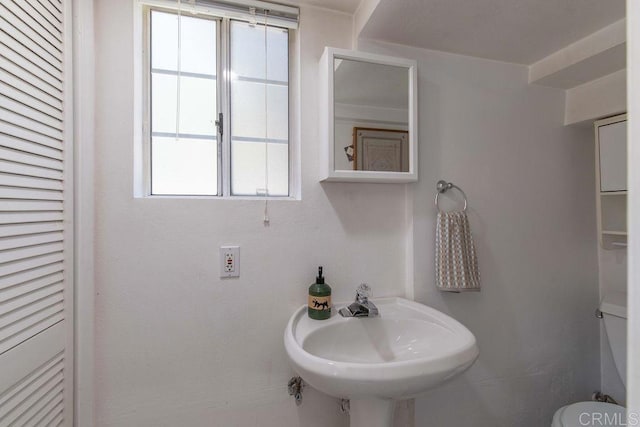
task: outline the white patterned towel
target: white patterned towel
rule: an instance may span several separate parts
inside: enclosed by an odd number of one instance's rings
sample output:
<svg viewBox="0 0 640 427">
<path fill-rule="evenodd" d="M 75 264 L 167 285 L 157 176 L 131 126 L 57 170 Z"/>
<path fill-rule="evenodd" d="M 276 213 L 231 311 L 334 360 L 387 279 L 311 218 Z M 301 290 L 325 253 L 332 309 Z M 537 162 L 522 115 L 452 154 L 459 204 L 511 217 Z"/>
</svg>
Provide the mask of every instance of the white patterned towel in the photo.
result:
<svg viewBox="0 0 640 427">
<path fill-rule="evenodd" d="M 454 211 L 444 212 L 440 211 L 437 216 L 436 239 L 436 284 L 439 290 L 452 292 L 473 291 L 480 291 L 480 284 L 477 257 L 468 219 L 465 211 Z"/>
</svg>

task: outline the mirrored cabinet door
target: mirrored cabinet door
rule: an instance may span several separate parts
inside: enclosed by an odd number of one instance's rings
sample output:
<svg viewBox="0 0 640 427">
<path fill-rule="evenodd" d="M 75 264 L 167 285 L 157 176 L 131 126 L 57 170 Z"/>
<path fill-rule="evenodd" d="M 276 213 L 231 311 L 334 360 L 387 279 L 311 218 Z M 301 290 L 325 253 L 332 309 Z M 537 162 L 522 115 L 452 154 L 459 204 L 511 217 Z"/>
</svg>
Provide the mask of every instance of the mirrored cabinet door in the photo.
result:
<svg viewBox="0 0 640 427">
<path fill-rule="evenodd" d="M 417 132 L 416 65 L 415 61 L 326 47 L 321 63 L 322 87 L 321 124 L 323 169 L 321 180 L 331 181 L 404 183 L 417 180 Z"/>
<path fill-rule="evenodd" d="M 627 123 L 625 119 L 614 123 L 602 125 L 598 127 L 599 152 L 600 166 L 600 184 L 602 192 L 619 191 L 627 191 Z"/>
</svg>

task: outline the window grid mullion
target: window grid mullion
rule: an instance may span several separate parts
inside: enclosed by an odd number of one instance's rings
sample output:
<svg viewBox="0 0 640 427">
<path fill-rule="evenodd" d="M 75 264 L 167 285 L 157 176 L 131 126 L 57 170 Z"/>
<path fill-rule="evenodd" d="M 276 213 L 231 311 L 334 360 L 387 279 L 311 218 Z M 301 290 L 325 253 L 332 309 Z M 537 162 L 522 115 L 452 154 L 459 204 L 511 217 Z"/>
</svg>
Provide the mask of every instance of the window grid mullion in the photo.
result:
<svg viewBox="0 0 640 427">
<path fill-rule="evenodd" d="M 143 139 L 143 171 L 144 175 L 143 180 L 144 190 L 144 194 L 149 196 L 152 195 L 152 186 L 151 179 L 152 175 L 151 146 L 151 104 L 152 100 L 151 81 L 151 34 L 152 30 L 151 25 L 151 8 L 145 7 L 143 10 L 143 77 L 143 115 L 142 131 Z"/>
<path fill-rule="evenodd" d="M 220 89 L 221 97 L 221 111 L 223 114 L 223 134 L 220 140 L 222 156 L 220 156 L 222 164 L 220 169 L 221 171 L 222 197 L 231 197 L 231 128 L 230 105 L 230 81 L 229 77 L 230 73 L 230 20 L 226 18 L 222 20 L 220 41 L 221 41 L 220 59 L 221 69 Z"/>
</svg>

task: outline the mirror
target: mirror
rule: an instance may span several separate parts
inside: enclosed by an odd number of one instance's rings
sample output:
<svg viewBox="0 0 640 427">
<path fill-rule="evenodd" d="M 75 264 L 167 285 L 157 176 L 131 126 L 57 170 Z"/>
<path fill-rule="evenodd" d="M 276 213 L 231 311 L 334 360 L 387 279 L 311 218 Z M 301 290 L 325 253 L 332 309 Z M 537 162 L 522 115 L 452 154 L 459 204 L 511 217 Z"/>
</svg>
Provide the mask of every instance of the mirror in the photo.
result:
<svg viewBox="0 0 640 427">
<path fill-rule="evenodd" d="M 322 180 L 338 181 L 387 182 L 409 182 L 417 180 L 417 148 L 415 83 L 416 69 L 415 61 L 336 49 L 327 48 L 323 57 L 323 70 L 326 74 L 322 87 L 326 91 L 326 107 L 326 126 L 325 159 L 328 163 Z"/>
<path fill-rule="evenodd" d="M 409 78 L 406 68 L 346 59 L 334 58 L 334 162 L 336 170 L 359 170 L 405 172 L 409 172 L 408 155 L 408 82 Z"/>
</svg>

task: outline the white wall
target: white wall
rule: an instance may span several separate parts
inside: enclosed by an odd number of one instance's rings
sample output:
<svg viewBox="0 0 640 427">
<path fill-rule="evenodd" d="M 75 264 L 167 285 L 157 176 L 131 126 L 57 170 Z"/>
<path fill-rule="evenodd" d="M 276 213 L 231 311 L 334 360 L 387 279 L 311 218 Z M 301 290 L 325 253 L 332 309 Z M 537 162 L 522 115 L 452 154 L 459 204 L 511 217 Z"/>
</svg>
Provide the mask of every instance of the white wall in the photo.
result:
<svg viewBox="0 0 640 427">
<path fill-rule="evenodd" d="M 593 313 L 598 304 L 598 282 L 594 186 L 594 155 L 592 130 L 587 127 L 563 127 L 564 91 L 527 84 L 527 67 L 462 56 L 360 40 L 360 49 L 417 59 L 419 72 L 420 180 L 413 188 L 414 268 L 416 299 L 452 315 L 466 325 L 478 338 L 480 358 L 466 374 L 416 400 L 416 426 L 502 426 L 537 427 L 549 425 L 554 411 L 564 404 L 588 399 L 593 391 L 599 389 L 599 324 Z M 469 216 L 477 243 L 482 287 L 481 293 L 454 294 L 440 293 L 434 288 L 434 227 L 436 212 L 433 202 L 437 180 L 447 179 L 461 186 L 469 197 Z"/>
<path fill-rule="evenodd" d="M 337 401 L 307 390 L 304 405 L 298 410 L 285 389 L 291 374 L 283 348 L 283 331 L 290 314 L 306 300 L 306 292 L 315 275 L 317 265 L 323 265 L 336 300 L 351 300 L 357 284 L 368 281 L 377 296 L 404 294 L 407 227 L 403 185 L 318 184 L 318 125 L 317 62 L 325 45 L 350 48 L 352 30 L 351 16 L 303 7 L 299 34 L 301 123 L 299 139 L 302 165 L 302 200 L 270 202 L 271 227 L 265 228 L 262 223 L 263 202 L 179 199 L 136 199 L 132 197 L 134 113 L 132 4 L 130 0 L 96 1 L 96 85 L 97 214 L 96 223 L 96 414 L 99 426 L 306 426 L 345 426 L 348 418 L 338 413 Z M 225 244 L 241 245 L 241 277 L 237 280 L 218 279 L 218 247 Z"/>
</svg>

